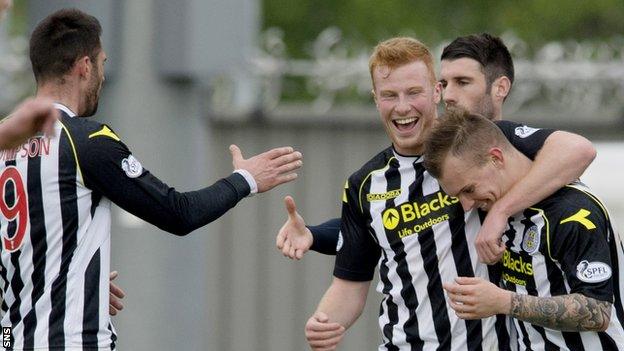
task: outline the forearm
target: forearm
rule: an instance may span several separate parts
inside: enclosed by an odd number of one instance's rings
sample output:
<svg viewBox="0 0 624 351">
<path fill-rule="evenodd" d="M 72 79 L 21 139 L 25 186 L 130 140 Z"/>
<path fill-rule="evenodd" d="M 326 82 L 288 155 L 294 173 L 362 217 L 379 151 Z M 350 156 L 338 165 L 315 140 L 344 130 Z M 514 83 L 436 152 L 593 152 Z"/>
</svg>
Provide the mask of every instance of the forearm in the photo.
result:
<svg viewBox="0 0 624 351">
<path fill-rule="evenodd" d="M 335 255 L 339 236 L 341 219 L 339 218 L 335 218 L 316 226 L 308 226 L 308 228 L 311 232 L 313 237 L 313 242 L 310 248 L 311 250 L 328 255 Z"/>
<path fill-rule="evenodd" d="M 161 212 L 161 215 L 155 215 L 158 211 L 152 213 L 148 221 L 162 229 L 177 235 L 184 235 L 209 223 L 217 219 L 237 204 L 242 199 L 249 194 L 249 189 L 241 175 L 233 174 L 228 177 L 220 180 L 208 187 L 195 191 L 183 193 L 179 193 L 172 190 L 169 196 L 169 200 L 166 203 L 168 208 L 164 209 L 167 214 Z"/>
<path fill-rule="evenodd" d="M 611 311 L 611 303 L 590 298 L 578 293 L 552 297 L 537 297 L 528 295 L 524 295 L 513 293 L 511 300 L 511 306 L 509 314 L 511 317 L 537 325 L 552 329 L 563 331 L 602 331 L 606 330 L 609 324 Z"/>
<path fill-rule="evenodd" d="M 333 282 L 321 300 L 317 309 L 318 312 L 323 312 L 329 316 L 329 321 L 339 323 L 347 329 L 354 323 L 361 314 L 365 305 L 370 281 L 364 282 L 356 282 L 344 280 L 338 278 L 334 278 Z"/>
<path fill-rule="evenodd" d="M 559 189 L 579 178 L 595 158 L 596 152 L 590 141 L 581 136 L 561 131 L 557 131 L 548 137 L 543 147 L 538 153 L 528 174 L 514 185 L 508 192 L 495 203 L 493 209 L 505 215 L 510 216 L 529 207 L 551 195 Z"/>
</svg>

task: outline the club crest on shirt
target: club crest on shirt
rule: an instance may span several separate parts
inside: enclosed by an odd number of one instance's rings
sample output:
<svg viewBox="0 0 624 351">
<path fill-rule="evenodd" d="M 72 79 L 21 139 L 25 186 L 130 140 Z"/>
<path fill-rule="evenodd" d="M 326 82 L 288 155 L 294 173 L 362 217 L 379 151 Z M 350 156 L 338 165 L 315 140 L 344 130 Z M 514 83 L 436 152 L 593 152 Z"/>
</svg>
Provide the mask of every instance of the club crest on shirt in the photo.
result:
<svg viewBox="0 0 624 351">
<path fill-rule="evenodd" d="M 591 283 L 595 283 L 602 282 L 610 278 L 612 274 L 611 267 L 605 263 L 601 262 L 589 262 L 586 260 L 582 260 L 577 266 L 577 273 L 576 275 L 578 279 L 584 282 Z"/>
<path fill-rule="evenodd" d="M 121 166 L 124 171 L 129 178 L 136 178 L 140 176 L 142 174 L 143 170 L 141 163 L 132 155 L 127 156 L 129 157 L 123 159 L 121 163 Z"/>
<path fill-rule="evenodd" d="M 515 133 L 518 137 L 523 138 L 524 138 L 528 137 L 534 133 L 539 130 L 539 129 L 526 126 L 520 126 L 515 128 Z"/>
<path fill-rule="evenodd" d="M 538 230 L 537 226 L 533 225 L 526 232 L 523 238 L 522 245 L 522 249 L 529 254 L 533 254 L 539 249 L 540 243 L 540 234 Z"/>
</svg>

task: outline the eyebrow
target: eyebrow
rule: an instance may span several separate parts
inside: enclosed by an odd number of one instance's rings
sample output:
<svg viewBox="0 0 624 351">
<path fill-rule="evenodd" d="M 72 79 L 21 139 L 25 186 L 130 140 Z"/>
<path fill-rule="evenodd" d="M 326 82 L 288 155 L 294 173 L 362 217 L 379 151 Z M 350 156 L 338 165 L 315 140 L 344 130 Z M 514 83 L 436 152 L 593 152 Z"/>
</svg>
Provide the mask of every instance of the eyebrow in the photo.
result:
<svg viewBox="0 0 624 351">
<path fill-rule="evenodd" d="M 454 80 L 460 80 L 462 79 L 471 80 L 475 79 L 473 77 L 465 76 L 456 76 L 451 78 Z"/>
<path fill-rule="evenodd" d="M 457 194 L 453 195 L 453 196 L 457 197 L 456 196 L 468 190 L 473 187 L 473 184 L 470 184 L 466 185 L 462 188 L 461 188 Z"/>
</svg>

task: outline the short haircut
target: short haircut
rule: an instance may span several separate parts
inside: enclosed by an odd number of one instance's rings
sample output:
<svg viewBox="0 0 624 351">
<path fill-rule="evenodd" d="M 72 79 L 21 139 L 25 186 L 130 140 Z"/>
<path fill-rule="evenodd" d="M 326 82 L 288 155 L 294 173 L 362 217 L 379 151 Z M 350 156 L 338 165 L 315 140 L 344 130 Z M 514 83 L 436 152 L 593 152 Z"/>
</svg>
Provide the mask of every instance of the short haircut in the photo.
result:
<svg viewBox="0 0 624 351">
<path fill-rule="evenodd" d="M 68 73 L 78 59 L 87 55 L 94 63 L 101 48 L 100 38 L 102 30 L 99 22 L 96 18 L 77 9 L 63 9 L 53 13 L 41 21 L 34 30 L 30 39 L 30 58 L 36 81 L 40 83 L 52 79 L 59 78 Z"/>
<path fill-rule="evenodd" d="M 500 38 L 491 35 L 486 33 L 476 35 L 470 35 L 457 38 L 443 49 L 441 60 L 453 60 L 463 58 L 469 58 L 475 60 L 480 63 L 485 76 L 488 88 L 498 78 L 505 75 L 513 85 L 514 78 L 514 68 L 512 59 L 508 49 Z"/>
<path fill-rule="evenodd" d="M 374 88 L 373 70 L 377 67 L 384 66 L 394 69 L 412 62 L 419 61 L 425 63 L 432 83 L 436 81 L 433 61 L 433 57 L 426 45 L 413 38 L 407 37 L 395 37 L 379 43 L 374 49 L 369 60 L 369 70 Z"/>
<path fill-rule="evenodd" d="M 511 145 L 499 127 L 491 121 L 480 115 L 470 113 L 462 108 L 452 108 L 445 111 L 426 139 L 424 146 L 424 166 L 432 176 L 439 179 L 443 176 L 442 166 L 449 155 L 466 159 L 471 159 L 475 166 L 481 166 L 488 161 L 488 153 L 491 147 L 500 147 L 505 150 L 510 149 Z"/>
</svg>

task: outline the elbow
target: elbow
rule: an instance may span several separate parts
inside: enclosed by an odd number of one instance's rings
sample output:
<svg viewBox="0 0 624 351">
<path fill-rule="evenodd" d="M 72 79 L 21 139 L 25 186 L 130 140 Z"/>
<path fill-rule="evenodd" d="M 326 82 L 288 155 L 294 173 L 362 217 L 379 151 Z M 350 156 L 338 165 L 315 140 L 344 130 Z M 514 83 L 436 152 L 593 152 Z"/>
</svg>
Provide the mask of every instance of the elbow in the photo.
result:
<svg viewBox="0 0 624 351">
<path fill-rule="evenodd" d="M 585 166 L 585 168 L 589 166 L 597 156 L 597 151 L 593 145 L 589 140 L 585 139 L 578 149 L 579 155 Z"/>
<path fill-rule="evenodd" d="M 169 230 L 168 232 L 177 236 L 183 237 L 189 234 L 193 231 L 192 229 L 184 228 L 176 228 L 173 230 Z"/>
<path fill-rule="evenodd" d="M 194 231 L 196 228 L 183 221 L 176 221 L 167 225 L 159 226 L 160 229 L 165 231 L 171 234 L 182 237 L 187 235 Z"/>
</svg>

